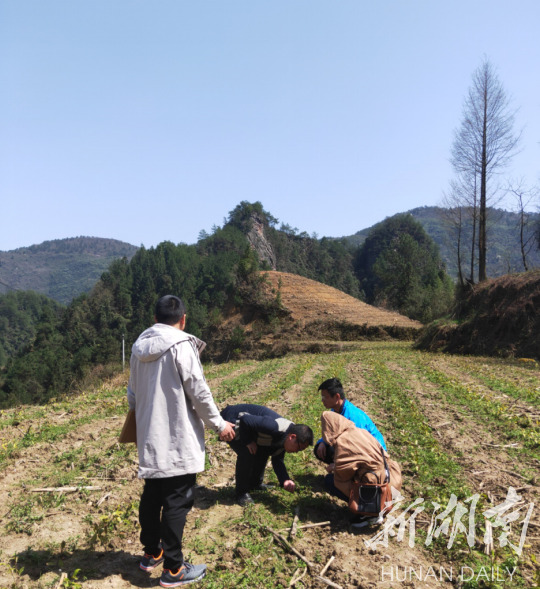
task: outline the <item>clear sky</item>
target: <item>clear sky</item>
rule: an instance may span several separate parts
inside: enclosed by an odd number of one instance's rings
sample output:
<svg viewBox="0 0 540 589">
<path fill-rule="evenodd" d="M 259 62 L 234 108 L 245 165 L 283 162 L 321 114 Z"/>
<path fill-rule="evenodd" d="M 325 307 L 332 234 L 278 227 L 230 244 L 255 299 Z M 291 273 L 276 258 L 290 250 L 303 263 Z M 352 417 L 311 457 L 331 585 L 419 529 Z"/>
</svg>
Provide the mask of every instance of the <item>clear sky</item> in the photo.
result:
<svg viewBox="0 0 540 589">
<path fill-rule="evenodd" d="M 487 56 L 518 111 L 515 131 L 523 129 L 521 151 L 505 174 L 538 184 L 540 175 L 540 2 L 536 0 L 379 0 L 57 0 L 0 0 L 0 250 L 5 251 L 49 240 L 83 235 L 113 238 L 150 248 L 165 240 L 194 244 L 201 230 L 211 231 L 240 201 L 258 201 L 281 222 L 320 237 L 350 235 L 396 213 L 426 205 L 439 205 L 452 176 L 449 158 L 454 131 L 460 124 L 463 101 L 475 70 Z"/>
</svg>

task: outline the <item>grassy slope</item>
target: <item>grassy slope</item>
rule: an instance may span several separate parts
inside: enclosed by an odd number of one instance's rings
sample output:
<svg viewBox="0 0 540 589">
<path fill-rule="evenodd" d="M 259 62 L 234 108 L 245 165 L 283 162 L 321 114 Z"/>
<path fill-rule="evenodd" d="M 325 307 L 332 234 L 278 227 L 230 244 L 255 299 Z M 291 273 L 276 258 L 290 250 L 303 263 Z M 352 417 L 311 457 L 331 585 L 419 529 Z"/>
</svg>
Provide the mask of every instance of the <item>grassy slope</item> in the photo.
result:
<svg viewBox="0 0 540 589">
<path fill-rule="evenodd" d="M 540 361 L 540 316 L 537 311 L 540 305 L 540 269 L 526 273 L 510 274 L 474 285 L 460 302 L 456 312 L 457 320 L 446 321 L 442 320 L 434 322 L 426 327 L 417 342 L 420 348 L 432 351 L 436 350 L 454 353 L 530 358 Z"/>
<path fill-rule="evenodd" d="M 212 434 L 207 434 L 208 468 L 199 478 L 198 498 L 186 526 L 186 554 L 192 561 L 208 563 L 211 573 L 197 586 L 211 588 L 288 586 L 296 570 L 305 570 L 305 563 L 274 540 L 268 529 L 281 530 L 285 537 L 297 510 L 300 525 L 330 520 L 330 525 L 300 530 L 291 544 L 314 565 L 296 586 L 321 587 L 316 575 L 332 555 L 336 557 L 325 576 L 341 587 L 396 587 L 404 585 L 381 580 L 381 568 L 414 567 L 415 571 L 454 567 L 454 576 L 462 566 L 471 566 L 478 574 L 482 565 L 519 565 L 519 572 L 508 587 L 533 586 L 538 582 L 539 516 L 534 510 L 521 560 L 509 547 L 496 547 L 489 557 L 483 554 L 484 520 L 480 517 L 475 528 L 477 544 L 470 549 L 463 534 L 458 534 L 451 549 L 444 534 L 425 546 L 434 501 L 445 507 L 452 493 L 463 501 L 478 492 L 477 512 L 503 501 L 510 485 L 519 488 L 526 506 L 540 498 L 537 483 L 540 451 L 540 376 L 536 364 L 477 358 L 445 356 L 412 351 L 410 344 L 365 342 L 359 350 L 326 354 L 305 354 L 260 362 L 250 361 L 208 366 L 206 373 L 219 406 L 242 401 L 266 404 L 296 421 L 310 424 L 318 433 L 321 408 L 316 388 L 325 377 L 340 376 L 352 400 L 365 409 L 384 433 L 392 456 L 403 465 L 405 505 L 424 497 L 425 512 L 418 514 L 414 546 L 408 546 L 409 531 L 401 542 L 392 536 L 386 545 L 370 549 L 363 543 L 375 534 L 350 535 L 346 507 L 323 493 L 319 478 L 323 471 L 309 451 L 287 457 L 289 470 L 301 488 L 293 496 L 279 489 L 257 494 L 255 505 L 244 511 L 233 503 L 234 454 Z M 25 407 L 0 414 L 0 498 L 1 502 L 0 587 L 56 587 L 64 571 L 63 587 L 153 587 L 159 572 L 149 577 L 137 570 L 138 541 L 137 506 L 142 484 L 136 478 L 136 451 L 132 445 L 121 446 L 116 443 L 126 409 L 124 396 L 126 375 L 121 375 L 112 383 L 67 401 L 58 400 L 45 407 Z M 99 487 L 70 493 L 32 491 L 39 487 Z M 451 586 L 430 575 L 416 587 Z M 515 528 L 509 540 L 519 543 Z M 500 528 L 494 528 L 494 540 L 500 537 Z M 503 587 L 502 582 L 482 586 Z M 270 469 L 267 478 L 275 480 Z"/>
</svg>

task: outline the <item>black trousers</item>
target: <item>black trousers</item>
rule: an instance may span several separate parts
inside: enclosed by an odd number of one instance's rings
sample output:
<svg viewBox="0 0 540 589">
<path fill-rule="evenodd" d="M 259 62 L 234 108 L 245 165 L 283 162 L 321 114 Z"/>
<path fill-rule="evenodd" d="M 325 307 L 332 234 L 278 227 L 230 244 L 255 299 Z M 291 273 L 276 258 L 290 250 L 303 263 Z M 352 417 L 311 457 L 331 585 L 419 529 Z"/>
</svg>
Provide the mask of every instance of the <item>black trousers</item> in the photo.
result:
<svg viewBox="0 0 540 589">
<path fill-rule="evenodd" d="M 348 497 L 339 489 L 335 486 L 334 479 L 334 474 L 327 474 L 324 478 L 324 485 L 326 490 L 329 494 L 337 497 L 347 502 L 349 501 L 349 497 Z"/>
<path fill-rule="evenodd" d="M 334 485 L 334 474 L 328 474 L 324 476 L 324 484 L 326 491 L 330 494 L 335 496 L 348 502 L 348 497 Z M 321 460 L 317 454 L 317 450 L 320 444 L 326 444 L 326 453 L 325 458 L 321 461 L 327 464 L 331 464 L 334 460 L 335 451 L 333 447 L 327 444 L 322 440 L 315 445 L 314 452 L 315 457 L 319 460 Z"/>
<path fill-rule="evenodd" d="M 146 479 L 140 502 L 139 513 L 139 520 L 141 527 L 140 539 L 146 553 L 156 555 L 160 552 L 159 545 L 163 546 L 164 556 L 164 568 L 175 570 L 182 566 L 183 562 L 182 544 L 183 534 L 186 518 L 194 503 L 194 488 L 196 481 L 196 473 L 166 478 Z"/>
<path fill-rule="evenodd" d="M 236 494 L 240 495 L 256 488 L 262 484 L 266 465 L 270 455 L 260 447 L 257 448 L 257 453 L 252 455 L 246 446 L 236 441 L 228 443 L 237 455 L 235 472 L 236 486 Z"/>
</svg>

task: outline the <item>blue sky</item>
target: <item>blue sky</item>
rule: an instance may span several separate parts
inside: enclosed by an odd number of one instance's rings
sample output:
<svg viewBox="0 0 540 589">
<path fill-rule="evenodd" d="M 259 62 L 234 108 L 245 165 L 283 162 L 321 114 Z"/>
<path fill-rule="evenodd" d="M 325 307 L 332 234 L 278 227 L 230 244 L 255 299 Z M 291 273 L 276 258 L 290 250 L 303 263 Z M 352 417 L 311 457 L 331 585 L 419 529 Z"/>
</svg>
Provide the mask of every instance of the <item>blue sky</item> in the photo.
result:
<svg viewBox="0 0 540 589">
<path fill-rule="evenodd" d="M 320 237 L 350 235 L 396 213 L 426 205 L 439 205 L 452 176 L 449 158 L 454 129 L 460 124 L 462 105 L 474 70 L 488 57 L 518 111 L 515 131 L 523 129 L 521 150 L 503 176 L 522 178 L 531 185 L 540 181 L 540 3 L 536 0 L 455 0 L 451 1 L 273 0 L 0 0 L 0 250 L 5 251 L 49 240 L 84 235 L 113 238 L 150 248 L 165 240 L 194 244 L 200 231 L 217 226 L 240 201 L 258 201 L 281 222 Z"/>
</svg>

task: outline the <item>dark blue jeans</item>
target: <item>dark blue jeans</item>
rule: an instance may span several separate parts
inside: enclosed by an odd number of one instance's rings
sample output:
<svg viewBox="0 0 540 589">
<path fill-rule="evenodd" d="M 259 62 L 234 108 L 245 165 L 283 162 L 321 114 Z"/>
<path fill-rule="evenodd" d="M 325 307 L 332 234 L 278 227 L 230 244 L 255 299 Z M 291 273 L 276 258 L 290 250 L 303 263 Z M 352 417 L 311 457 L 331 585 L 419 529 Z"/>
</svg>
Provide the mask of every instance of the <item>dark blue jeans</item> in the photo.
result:
<svg viewBox="0 0 540 589">
<path fill-rule="evenodd" d="M 349 501 L 349 497 L 348 497 L 340 490 L 335 486 L 334 481 L 334 474 L 327 474 L 324 478 L 324 482 L 325 488 L 328 493 L 341 499 L 347 502 Z"/>
<path fill-rule="evenodd" d="M 183 534 L 186 518 L 194 503 L 194 488 L 196 481 L 196 473 L 167 478 L 146 479 L 140 502 L 139 513 L 139 520 L 141 527 L 140 539 L 146 554 L 157 555 L 160 551 L 159 547 L 161 543 L 164 553 L 164 568 L 175 570 L 182 566 L 183 562 L 182 544 Z"/>
</svg>

